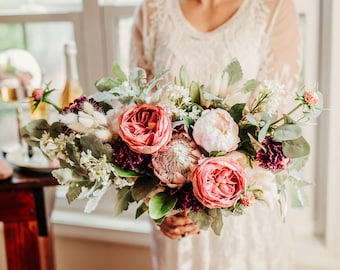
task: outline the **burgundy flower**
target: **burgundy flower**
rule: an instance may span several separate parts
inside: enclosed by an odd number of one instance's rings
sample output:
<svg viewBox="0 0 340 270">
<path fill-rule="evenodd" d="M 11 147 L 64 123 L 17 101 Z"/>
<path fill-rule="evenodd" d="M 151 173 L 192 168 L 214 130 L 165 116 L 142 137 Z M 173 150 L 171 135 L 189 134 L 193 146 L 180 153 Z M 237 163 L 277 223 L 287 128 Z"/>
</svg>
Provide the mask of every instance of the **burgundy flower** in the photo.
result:
<svg viewBox="0 0 340 270">
<path fill-rule="evenodd" d="M 262 143 L 262 144 L 266 150 L 265 151 L 262 149 L 257 152 L 256 158 L 259 162 L 259 165 L 263 168 L 272 170 L 276 170 L 285 169 L 289 163 L 290 163 L 291 159 L 286 157 L 283 153 L 282 148 L 282 144 L 283 143 L 274 141 L 271 137 L 267 136 L 263 142 Z"/>
<path fill-rule="evenodd" d="M 70 103 L 68 107 L 64 107 L 61 113 L 63 114 L 72 113 L 76 113 L 76 114 L 83 109 L 83 105 L 86 101 L 90 103 L 94 108 L 95 110 L 100 111 L 102 110 L 98 102 L 97 102 L 92 98 L 88 99 L 87 97 L 83 96 L 76 99 L 71 103 Z"/>
<path fill-rule="evenodd" d="M 178 199 L 176 204 L 175 209 L 180 209 L 184 211 L 186 210 L 190 210 L 196 212 L 202 209 L 204 207 L 203 206 L 197 199 L 194 195 L 193 192 L 192 185 L 190 184 L 186 184 L 178 191 L 177 196 Z"/>
<path fill-rule="evenodd" d="M 116 164 L 123 169 L 129 169 L 133 170 L 138 167 L 145 165 L 150 162 L 150 156 L 132 151 L 124 141 L 119 137 L 118 137 L 113 144 L 114 153 L 113 154 L 113 159 L 115 164 Z"/>
</svg>

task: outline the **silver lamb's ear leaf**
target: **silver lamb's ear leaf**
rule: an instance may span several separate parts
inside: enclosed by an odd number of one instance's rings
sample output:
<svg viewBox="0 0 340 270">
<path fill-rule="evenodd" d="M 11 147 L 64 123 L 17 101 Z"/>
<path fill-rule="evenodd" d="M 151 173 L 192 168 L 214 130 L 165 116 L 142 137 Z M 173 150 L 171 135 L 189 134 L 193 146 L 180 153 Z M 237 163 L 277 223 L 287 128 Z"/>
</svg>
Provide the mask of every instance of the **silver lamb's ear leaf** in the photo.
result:
<svg viewBox="0 0 340 270">
<path fill-rule="evenodd" d="M 126 81 L 128 80 L 126 75 L 125 74 L 122 70 L 118 63 L 114 62 L 112 65 L 112 73 L 117 80 L 121 83 Z"/>
<path fill-rule="evenodd" d="M 229 79 L 228 86 L 232 85 L 239 81 L 243 78 L 243 72 L 240 64 L 238 60 L 237 59 L 233 59 L 229 65 L 224 69 L 224 72 L 227 72 L 229 76 Z"/>
</svg>

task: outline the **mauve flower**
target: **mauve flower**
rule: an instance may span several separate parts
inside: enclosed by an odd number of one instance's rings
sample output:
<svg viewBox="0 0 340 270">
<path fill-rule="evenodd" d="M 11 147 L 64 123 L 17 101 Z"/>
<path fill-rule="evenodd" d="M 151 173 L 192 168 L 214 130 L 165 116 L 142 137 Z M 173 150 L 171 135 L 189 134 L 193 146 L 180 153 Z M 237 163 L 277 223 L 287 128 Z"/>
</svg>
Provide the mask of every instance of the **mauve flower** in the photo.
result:
<svg viewBox="0 0 340 270">
<path fill-rule="evenodd" d="M 201 155 L 195 144 L 191 139 L 186 133 L 177 133 L 179 134 L 174 134 L 170 141 L 163 150 L 153 154 L 152 160 L 152 164 L 154 169 L 154 174 L 159 178 L 161 182 L 172 188 L 175 188 L 184 185 L 188 181 L 188 177 L 191 172 L 191 169 L 196 165 L 198 160 Z"/>
<path fill-rule="evenodd" d="M 124 169 L 130 169 L 134 170 L 135 168 L 140 166 L 147 162 L 149 158 L 150 157 L 144 154 L 138 153 L 137 153 L 131 150 L 123 140 L 119 137 L 114 141 L 113 145 L 113 149 L 114 151 L 113 156 L 113 160 L 115 164 Z"/>
<path fill-rule="evenodd" d="M 119 135 L 129 146 L 132 150 L 139 153 L 150 154 L 157 152 L 170 141 L 172 133 L 172 128 L 171 121 L 168 115 L 161 107 L 149 104 L 142 104 L 131 107 L 119 117 Z"/>
<path fill-rule="evenodd" d="M 282 144 L 283 143 L 274 141 L 272 137 L 267 136 L 263 142 L 262 143 L 262 144 L 265 149 L 261 149 L 257 152 L 256 157 L 258 161 L 260 166 L 266 169 L 275 170 L 285 169 L 288 165 L 290 163 L 291 159 L 287 157 L 283 154 L 282 145 Z"/>
<path fill-rule="evenodd" d="M 202 147 L 208 152 L 216 151 L 220 152 L 221 151 L 229 152 L 235 150 L 238 146 L 240 139 L 238 136 L 239 128 L 233 119 L 227 111 L 219 108 L 216 109 L 206 110 L 203 112 L 201 117 L 195 122 L 193 129 L 193 137 L 196 143 Z"/>
<path fill-rule="evenodd" d="M 240 164 L 233 159 L 224 156 L 208 158 L 201 159 L 193 170 L 191 177 L 194 195 L 203 205 L 209 208 L 227 208 L 233 206 L 234 204 L 245 190 L 246 182 L 246 174 Z"/>
<path fill-rule="evenodd" d="M 203 206 L 197 199 L 194 195 L 192 185 L 188 183 L 178 190 L 177 195 L 177 202 L 175 208 L 175 209 L 179 209 L 184 210 L 182 211 L 189 210 L 195 212 L 200 211 L 203 207 Z"/>
<path fill-rule="evenodd" d="M 44 93 L 44 89 L 40 88 L 35 88 L 37 89 L 34 89 L 32 93 L 32 97 L 34 101 L 38 101 L 41 100 L 42 96 L 43 98 Z"/>
</svg>

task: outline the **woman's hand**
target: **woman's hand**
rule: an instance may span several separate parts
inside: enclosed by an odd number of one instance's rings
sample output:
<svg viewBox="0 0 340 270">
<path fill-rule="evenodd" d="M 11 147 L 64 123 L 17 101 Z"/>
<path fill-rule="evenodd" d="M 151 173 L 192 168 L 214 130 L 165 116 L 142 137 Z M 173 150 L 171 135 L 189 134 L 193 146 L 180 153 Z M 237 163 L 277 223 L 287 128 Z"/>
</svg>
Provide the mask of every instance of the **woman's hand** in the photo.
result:
<svg viewBox="0 0 340 270">
<path fill-rule="evenodd" d="M 0 160 L 0 180 L 3 180 L 9 178 L 13 173 L 13 169 L 9 163 L 4 160 Z"/>
<path fill-rule="evenodd" d="M 183 215 L 178 215 L 174 216 L 170 216 L 165 218 L 161 224 L 160 227 L 161 232 L 166 236 L 172 239 L 180 239 L 184 236 L 190 234 L 197 234 L 201 231 L 199 229 L 187 216 Z"/>
</svg>

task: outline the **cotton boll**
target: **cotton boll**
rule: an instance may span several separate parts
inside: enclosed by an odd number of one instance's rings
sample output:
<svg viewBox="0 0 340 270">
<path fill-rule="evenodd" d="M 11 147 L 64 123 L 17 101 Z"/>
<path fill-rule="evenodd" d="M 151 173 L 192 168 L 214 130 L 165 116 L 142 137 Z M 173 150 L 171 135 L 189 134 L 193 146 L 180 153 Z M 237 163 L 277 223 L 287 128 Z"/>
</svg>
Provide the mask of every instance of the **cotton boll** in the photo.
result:
<svg viewBox="0 0 340 270">
<path fill-rule="evenodd" d="M 94 131 L 95 136 L 104 141 L 109 141 L 112 137 L 112 136 L 111 132 L 107 129 L 101 129 L 99 130 L 95 130 L 95 133 Z"/>
<path fill-rule="evenodd" d="M 69 124 L 76 123 L 78 118 L 77 114 L 73 113 L 67 113 L 69 114 L 61 115 L 60 117 L 60 121 L 65 124 L 67 125 Z"/>
<path fill-rule="evenodd" d="M 94 111 L 93 114 L 92 114 L 96 122 L 100 125 L 107 125 L 107 120 L 105 115 L 97 111 Z"/>
<path fill-rule="evenodd" d="M 93 120 L 94 119 L 82 118 L 84 117 L 79 117 L 78 119 L 79 123 L 81 123 L 84 127 L 89 128 L 93 127 L 95 123 Z"/>
<path fill-rule="evenodd" d="M 94 108 L 91 103 L 90 103 L 86 101 L 83 103 L 83 108 L 84 112 L 91 115 L 95 111 Z"/>
</svg>

